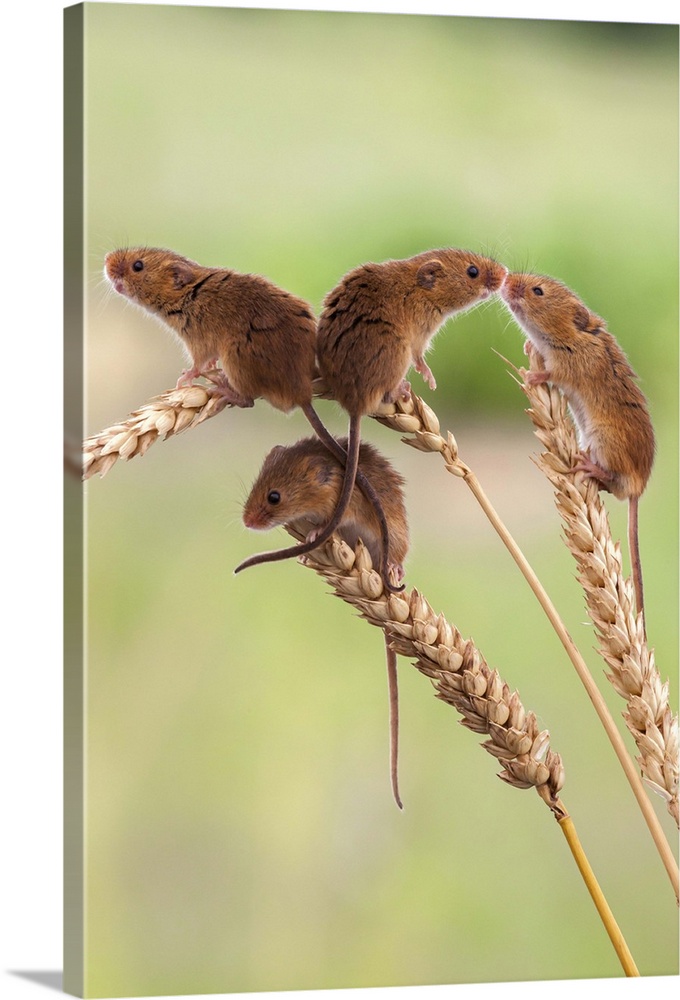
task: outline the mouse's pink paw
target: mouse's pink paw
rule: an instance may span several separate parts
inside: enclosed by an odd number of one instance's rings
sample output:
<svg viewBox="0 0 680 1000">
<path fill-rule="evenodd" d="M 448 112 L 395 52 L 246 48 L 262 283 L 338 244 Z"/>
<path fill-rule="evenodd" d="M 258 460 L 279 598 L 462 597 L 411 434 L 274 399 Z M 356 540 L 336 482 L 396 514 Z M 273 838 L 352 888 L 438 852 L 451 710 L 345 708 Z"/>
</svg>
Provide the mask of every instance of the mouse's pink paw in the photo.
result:
<svg viewBox="0 0 680 1000">
<path fill-rule="evenodd" d="M 423 356 L 419 355 L 414 360 L 414 368 L 423 378 L 426 383 L 432 390 L 436 390 L 436 381 L 431 370 L 425 361 Z"/>
<path fill-rule="evenodd" d="M 385 403 L 395 403 L 399 399 L 403 399 L 407 400 L 411 398 L 411 385 L 406 379 L 402 379 L 402 381 L 392 390 L 384 394 L 383 401 Z"/>
<path fill-rule="evenodd" d="M 225 372 L 221 369 L 215 368 L 207 369 L 202 372 L 208 380 L 214 384 L 219 395 L 223 397 L 228 404 L 242 408 L 249 408 L 254 406 L 254 399 L 249 397 L 242 396 L 231 384 Z"/>
<path fill-rule="evenodd" d="M 176 388 L 181 388 L 189 385 L 197 378 L 203 376 L 209 377 L 215 370 L 218 363 L 218 357 L 210 359 L 201 366 L 195 366 L 183 370 L 176 384 Z"/>
<path fill-rule="evenodd" d="M 591 460 L 587 454 L 582 454 L 579 462 L 570 468 L 569 472 L 573 474 L 584 473 L 588 476 L 600 482 L 605 486 L 613 481 L 615 477 L 610 471 L 605 469 Z"/>
</svg>

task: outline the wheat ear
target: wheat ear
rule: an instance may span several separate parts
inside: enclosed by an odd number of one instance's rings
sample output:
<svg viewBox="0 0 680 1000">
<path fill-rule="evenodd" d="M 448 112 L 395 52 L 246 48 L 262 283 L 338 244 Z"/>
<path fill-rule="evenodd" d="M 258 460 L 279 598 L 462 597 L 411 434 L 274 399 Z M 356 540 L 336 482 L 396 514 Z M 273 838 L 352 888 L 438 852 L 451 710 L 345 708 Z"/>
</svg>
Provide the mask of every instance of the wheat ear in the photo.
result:
<svg viewBox="0 0 680 1000">
<path fill-rule="evenodd" d="M 607 512 L 596 482 L 592 478 L 576 477 L 569 472 L 580 456 L 574 424 L 570 417 L 566 400 L 558 389 L 549 385 L 530 386 L 522 381 L 521 385 L 531 405 L 528 411 L 538 438 L 546 449 L 535 461 L 554 487 L 557 508 L 564 523 L 564 540 L 577 563 L 579 581 L 583 587 L 588 612 L 597 632 L 599 652 L 612 672 L 605 674 L 617 692 L 628 703 L 623 718 L 636 743 L 639 754 L 637 761 L 647 786 L 665 799 L 669 813 L 679 824 L 678 789 L 678 718 L 669 707 L 669 682 L 662 683 L 653 652 L 647 645 L 642 616 L 635 613 L 634 589 L 631 580 L 624 577 L 620 544 L 612 540 Z"/>
<path fill-rule="evenodd" d="M 597 713 L 628 780 L 669 877 L 677 899 L 680 893 L 678 866 L 636 769 L 610 711 L 585 662 L 543 586 L 517 544 L 491 504 L 473 471 L 459 457 L 455 437 L 449 432 L 446 438 L 441 435 L 439 421 L 433 410 L 420 398 L 412 394 L 409 399 L 401 399 L 394 404 L 384 404 L 375 419 L 398 431 L 413 436 L 401 438 L 405 443 L 421 451 L 440 454 L 448 472 L 462 479 L 476 498 L 490 522 L 509 551 L 539 602 L 569 657 Z M 677 749 L 677 728 L 675 745 Z"/>
<path fill-rule="evenodd" d="M 564 780 L 564 771 L 560 756 L 549 749 L 549 732 L 538 730 L 535 714 L 525 711 L 516 692 L 511 693 L 496 671 L 491 670 L 472 641 L 463 639 L 459 631 L 440 614 L 436 615 L 425 598 L 416 589 L 399 594 L 386 593 L 379 573 L 374 570 L 369 552 L 361 542 L 354 551 L 336 536 L 300 559 L 330 583 L 337 595 L 357 609 L 365 620 L 385 631 L 390 646 L 397 654 L 415 658 L 417 669 L 431 679 L 439 698 L 457 709 L 466 728 L 489 737 L 483 748 L 503 762 L 500 778 L 518 788 L 534 787 L 559 820 L 566 813 L 558 796 Z M 290 530 L 297 539 L 303 536 Z"/>
<path fill-rule="evenodd" d="M 219 413 L 230 404 L 215 385 L 192 385 L 167 391 L 155 397 L 148 403 L 133 412 L 124 420 L 86 439 L 83 443 L 83 480 L 97 474 L 103 477 L 119 459 L 129 460 L 134 457 L 144 455 L 150 446 L 160 438 L 164 440 L 202 422 Z"/>
<path fill-rule="evenodd" d="M 354 551 L 336 535 L 300 560 L 328 581 L 337 595 L 359 611 L 361 617 L 383 630 L 391 647 L 396 653 L 413 659 L 417 669 L 431 680 L 439 699 L 452 706 L 460 713 L 462 725 L 474 732 L 489 737 L 481 746 L 504 765 L 498 776 L 512 786 L 522 789 L 534 788 L 556 818 L 627 976 L 639 976 L 636 965 L 583 851 L 572 820 L 559 796 L 566 775 L 560 755 L 550 748 L 548 730 L 539 731 L 535 713 L 526 711 L 517 692 L 511 692 L 496 670 L 490 668 L 472 640 L 465 640 L 457 629 L 442 614 L 436 615 L 424 596 L 415 589 L 398 595 L 386 592 L 380 574 L 374 570 L 369 552 L 359 540 Z M 288 533 L 301 540 L 304 536 L 290 528 Z"/>
</svg>

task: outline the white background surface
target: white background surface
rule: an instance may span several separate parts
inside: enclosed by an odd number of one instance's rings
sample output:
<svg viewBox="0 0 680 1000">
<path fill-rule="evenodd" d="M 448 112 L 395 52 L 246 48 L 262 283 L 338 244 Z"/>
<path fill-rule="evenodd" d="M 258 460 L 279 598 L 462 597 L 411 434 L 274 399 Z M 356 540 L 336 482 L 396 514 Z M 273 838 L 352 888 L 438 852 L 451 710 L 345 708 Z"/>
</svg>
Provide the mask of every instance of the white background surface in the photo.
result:
<svg viewBox="0 0 680 1000">
<path fill-rule="evenodd" d="M 29 0 L 4 6 L 2 24 L 3 188 L 3 224 L 1 285 L 3 313 L 4 375 L 2 382 L 3 438 L 2 611 L 2 790 L 0 914 L 0 997 L 13 998 L 54 997 L 62 966 L 61 919 L 62 796 L 61 519 L 61 309 L 61 243 L 62 3 L 57 0 Z M 622 6 L 613 2 L 483 2 L 341 2 L 240 2 L 233 6 L 472 15 L 678 22 L 673 4 L 661 2 Z M 677 994 L 678 978 L 665 977 L 631 981 L 499 985 L 494 989 L 512 997 L 565 996 L 574 989 L 596 989 L 601 996 L 669 997 Z M 340 995 L 434 998 L 452 994 L 454 987 L 340 991 Z M 487 997 L 493 987 L 456 986 L 457 997 Z M 315 992 L 286 995 L 315 998 Z"/>
</svg>

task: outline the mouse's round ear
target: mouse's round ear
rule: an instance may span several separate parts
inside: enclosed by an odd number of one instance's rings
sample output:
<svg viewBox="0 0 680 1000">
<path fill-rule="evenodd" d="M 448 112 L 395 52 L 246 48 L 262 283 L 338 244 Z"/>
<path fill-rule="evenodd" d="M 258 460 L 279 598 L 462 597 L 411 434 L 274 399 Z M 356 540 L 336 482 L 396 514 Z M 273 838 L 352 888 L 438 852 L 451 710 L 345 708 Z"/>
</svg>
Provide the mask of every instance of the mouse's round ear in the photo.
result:
<svg viewBox="0 0 680 1000">
<path fill-rule="evenodd" d="M 576 306 L 574 317 L 574 324 L 580 331 L 596 335 L 600 333 L 604 328 L 604 321 L 599 317 L 582 306 Z"/>
<path fill-rule="evenodd" d="M 444 268 L 438 259 L 432 259 L 422 264 L 419 268 L 416 274 L 417 285 L 431 291 Z"/>
<path fill-rule="evenodd" d="M 173 279 L 175 289 L 180 290 L 190 284 L 195 280 L 195 274 L 193 269 L 188 262 L 174 262 L 171 267 L 171 272 Z"/>
<path fill-rule="evenodd" d="M 338 467 L 329 451 L 328 457 L 320 455 L 311 457 L 310 466 L 316 477 L 318 485 L 325 485 L 332 481 L 338 470 Z"/>
</svg>

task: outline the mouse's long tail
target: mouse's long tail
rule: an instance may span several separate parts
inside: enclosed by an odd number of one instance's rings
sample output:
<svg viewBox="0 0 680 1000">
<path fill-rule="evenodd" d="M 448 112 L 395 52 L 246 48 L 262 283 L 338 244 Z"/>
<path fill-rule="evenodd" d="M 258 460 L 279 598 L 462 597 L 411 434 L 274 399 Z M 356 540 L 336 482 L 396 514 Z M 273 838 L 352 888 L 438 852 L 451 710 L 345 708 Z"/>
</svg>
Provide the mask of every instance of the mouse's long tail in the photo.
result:
<svg viewBox="0 0 680 1000">
<path fill-rule="evenodd" d="M 392 592 L 398 593 L 404 590 L 404 585 L 396 586 L 390 581 L 389 566 L 389 533 L 386 518 L 379 498 L 370 481 L 357 465 L 356 478 L 356 484 L 373 507 L 380 526 L 381 538 L 381 574 L 385 588 Z M 306 403 L 301 408 L 304 414 L 320 439 L 342 464 L 346 466 L 347 454 L 340 444 L 324 425 L 311 403 Z"/>
<path fill-rule="evenodd" d="M 360 417 L 350 417 L 347 460 L 341 493 L 334 512 L 329 522 L 316 536 L 313 540 L 288 548 L 257 554 L 245 560 L 237 566 L 233 572 L 237 573 L 250 566 L 297 557 L 311 551 L 327 540 L 337 528 L 349 504 L 354 487 L 359 455 L 360 435 Z"/>
<path fill-rule="evenodd" d="M 630 496 L 628 503 L 628 537 L 630 561 L 634 588 L 637 613 L 642 615 L 643 633 L 646 640 L 646 629 L 644 613 L 644 600 L 642 570 L 639 548 L 638 531 L 638 514 L 639 496 Z"/>
<path fill-rule="evenodd" d="M 387 635 L 385 635 L 386 658 L 387 666 L 389 705 L 390 753 L 390 777 L 393 796 L 398 807 L 403 810 L 403 804 L 399 793 L 398 780 L 398 754 L 399 732 L 399 716 L 397 670 L 397 657 L 395 651 L 391 649 Z"/>
</svg>

